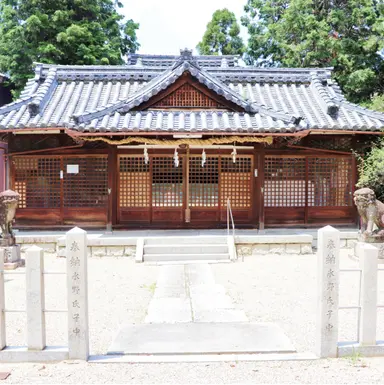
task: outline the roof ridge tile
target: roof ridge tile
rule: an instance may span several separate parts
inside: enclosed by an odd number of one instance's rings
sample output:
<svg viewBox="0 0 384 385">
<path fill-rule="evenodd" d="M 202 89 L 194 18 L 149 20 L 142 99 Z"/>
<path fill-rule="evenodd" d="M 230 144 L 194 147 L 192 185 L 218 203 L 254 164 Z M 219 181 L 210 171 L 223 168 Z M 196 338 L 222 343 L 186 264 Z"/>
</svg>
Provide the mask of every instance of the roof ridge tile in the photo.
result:
<svg viewBox="0 0 384 385">
<path fill-rule="evenodd" d="M 57 85 L 56 72 L 56 68 L 53 67 L 49 72 L 42 86 L 38 89 L 36 93 L 28 104 L 28 108 L 31 115 L 35 115 L 42 111 L 48 99 L 53 92 Z"/>
</svg>

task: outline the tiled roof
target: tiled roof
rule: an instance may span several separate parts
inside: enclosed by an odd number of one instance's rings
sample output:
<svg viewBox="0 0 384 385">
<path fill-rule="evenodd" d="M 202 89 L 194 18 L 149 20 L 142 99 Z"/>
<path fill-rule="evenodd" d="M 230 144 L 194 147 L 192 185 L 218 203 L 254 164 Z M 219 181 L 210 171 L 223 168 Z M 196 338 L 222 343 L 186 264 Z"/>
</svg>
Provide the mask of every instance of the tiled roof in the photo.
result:
<svg viewBox="0 0 384 385">
<path fill-rule="evenodd" d="M 235 65 L 235 57 L 192 57 L 189 51 L 183 51 L 180 56 L 158 56 L 130 55 L 127 66 L 68 66 L 36 64 L 34 78 L 30 79 L 18 100 L 0 108 L 0 130 L 31 128 L 64 128 L 84 132 L 110 131 L 121 132 L 164 131 L 193 132 L 197 131 L 218 132 L 294 132 L 308 129 L 312 130 L 381 131 L 384 127 L 384 114 L 368 110 L 346 101 L 337 85 L 331 79 L 331 69 L 306 68 L 302 69 L 241 67 Z M 196 80 L 240 108 L 244 112 L 202 111 L 162 111 L 154 110 L 138 111 L 134 109 L 171 85 L 186 71 Z"/>
<path fill-rule="evenodd" d="M 132 65 L 150 67 L 172 67 L 175 62 L 180 58 L 180 56 L 172 55 L 148 55 L 130 54 L 128 57 L 127 64 Z M 230 55 L 216 56 L 213 55 L 209 56 L 200 56 L 196 57 L 196 63 L 201 67 L 206 67 L 210 68 L 217 67 L 233 67 L 237 65 L 239 56 L 234 55 Z M 191 52 L 186 49 L 182 53 L 189 55 Z"/>
</svg>

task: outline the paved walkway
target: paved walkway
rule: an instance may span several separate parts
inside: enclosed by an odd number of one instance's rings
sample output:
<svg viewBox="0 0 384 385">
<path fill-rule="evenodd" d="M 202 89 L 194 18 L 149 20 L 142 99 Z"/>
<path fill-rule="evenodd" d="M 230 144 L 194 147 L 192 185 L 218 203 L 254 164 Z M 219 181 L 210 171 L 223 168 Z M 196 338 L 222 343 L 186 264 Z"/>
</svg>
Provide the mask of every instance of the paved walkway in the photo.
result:
<svg viewBox="0 0 384 385">
<path fill-rule="evenodd" d="M 214 275 L 209 264 L 189 264 L 185 265 L 164 265 L 160 269 L 153 298 L 149 305 L 148 312 L 145 323 L 177 323 L 200 322 L 247 322 L 248 318 L 242 310 L 236 308 L 230 297 L 227 295 L 223 286 L 215 283 Z"/>
<path fill-rule="evenodd" d="M 144 324 L 134 325 L 130 324 L 122 326 L 108 350 L 108 355 L 151 355 L 232 354 L 255 353 L 259 354 L 292 353 L 296 351 L 291 342 L 279 326 L 269 323 L 250 323 L 243 310 L 237 309 L 222 285 L 216 283 L 211 266 L 207 263 L 203 264 L 163 265 L 160 270 L 153 298 L 149 304 L 148 313 Z"/>
</svg>

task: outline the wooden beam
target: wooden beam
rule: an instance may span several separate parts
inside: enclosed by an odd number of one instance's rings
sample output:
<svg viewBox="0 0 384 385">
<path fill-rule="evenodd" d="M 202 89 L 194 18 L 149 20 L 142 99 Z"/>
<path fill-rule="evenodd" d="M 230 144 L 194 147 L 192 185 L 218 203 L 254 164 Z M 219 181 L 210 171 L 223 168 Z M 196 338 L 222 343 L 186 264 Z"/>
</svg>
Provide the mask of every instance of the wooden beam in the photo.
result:
<svg viewBox="0 0 384 385">
<path fill-rule="evenodd" d="M 314 151 L 327 153 L 343 155 L 350 155 L 353 153 L 349 152 L 339 151 L 335 150 L 321 149 L 313 147 L 298 146 L 294 145 L 289 145 L 288 148 L 298 149 Z"/>
</svg>

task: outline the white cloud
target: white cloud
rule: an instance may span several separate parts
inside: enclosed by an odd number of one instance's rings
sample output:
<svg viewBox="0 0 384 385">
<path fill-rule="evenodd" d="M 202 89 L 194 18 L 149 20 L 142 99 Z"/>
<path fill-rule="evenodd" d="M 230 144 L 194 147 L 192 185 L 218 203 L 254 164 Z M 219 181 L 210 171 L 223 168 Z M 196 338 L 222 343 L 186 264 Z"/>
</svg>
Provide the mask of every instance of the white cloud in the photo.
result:
<svg viewBox="0 0 384 385">
<path fill-rule="evenodd" d="M 227 8 L 235 13 L 240 23 L 240 17 L 245 13 L 243 11 L 246 0 L 145 0 L 139 1 L 135 0 L 122 0 L 124 7 L 121 11 L 128 17 L 141 24 L 138 33 L 138 39 L 141 45 L 138 53 L 153 54 L 178 54 L 181 48 L 195 48 L 205 32 L 207 23 L 211 20 L 213 12 L 218 9 Z M 242 37 L 246 36 L 245 30 L 242 28 Z"/>
</svg>

